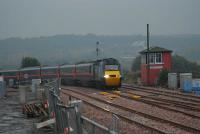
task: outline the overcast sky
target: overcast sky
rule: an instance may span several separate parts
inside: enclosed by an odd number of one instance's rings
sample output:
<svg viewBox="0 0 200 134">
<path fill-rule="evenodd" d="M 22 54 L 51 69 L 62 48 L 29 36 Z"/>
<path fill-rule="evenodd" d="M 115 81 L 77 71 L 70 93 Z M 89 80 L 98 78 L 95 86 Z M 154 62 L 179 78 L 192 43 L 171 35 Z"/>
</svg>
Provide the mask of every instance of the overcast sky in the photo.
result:
<svg viewBox="0 0 200 134">
<path fill-rule="evenodd" d="M 200 0 L 0 0 L 0 38 L 15 37 L 30 37 L 49 36 L 59 34 L 85 34 L 92 33 L 100 35 L 110 35 L 145 34 L 146 28 L 146 24 L 149 23 L 151 33 L 157 35 L 162 34 L 166 35 L 173 34 L 200 34 Z"/>
</svg>

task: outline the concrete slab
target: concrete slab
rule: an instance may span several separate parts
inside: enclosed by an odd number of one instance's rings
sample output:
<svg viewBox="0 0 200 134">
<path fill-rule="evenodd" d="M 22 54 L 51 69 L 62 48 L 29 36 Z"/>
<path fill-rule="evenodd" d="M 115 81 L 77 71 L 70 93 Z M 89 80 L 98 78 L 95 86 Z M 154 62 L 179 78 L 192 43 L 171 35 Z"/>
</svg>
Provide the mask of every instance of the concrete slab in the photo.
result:
<svg viewBox="0 0 200 134">
<path fill-rule="evenodd" d="M 2 133 L 5 134 L 30 134 L 35 132 L 34 128 L 34 124 L 40 121 L 38 120 L 40 119 L 34 118 L 27 119 L 22 113 L 22 105 L 20 104 L 19 93 L 19 89 L 8 89 L 7 92 L 6 98 L 1 98 L 0 101 L 0 134 Z M 48 133 L 46 134 L 52 134 L 52 132 Z M 45 134 L 41 132 L 40 134 Z"/>
</svg>

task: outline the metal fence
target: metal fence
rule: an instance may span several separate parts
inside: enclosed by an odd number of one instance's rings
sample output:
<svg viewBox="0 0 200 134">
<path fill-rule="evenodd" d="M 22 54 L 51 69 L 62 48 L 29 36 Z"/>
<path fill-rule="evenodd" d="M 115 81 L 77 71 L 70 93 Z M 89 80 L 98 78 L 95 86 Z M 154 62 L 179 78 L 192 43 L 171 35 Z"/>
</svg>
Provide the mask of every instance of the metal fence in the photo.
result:
<svg viewBox="0 0 200 134">
<path fill-rule="evenodd" d="M 0 98 L 4 97 L 6 93 L 6 85 L 4 81 L 0 81 Z"/>
<path fill-rule="evenodd" d="M 44 88 L 40 86 L 40 82 L 36 83 L 33 82 L 36 80 L 37 80 L 39 79 L 35 79 L 31 81 L 29 81 L 29 84 L 23 84 L 19 83 L 17 86 L 19 90 L 19 95 L 20 103 L 23 104 L 31 102 L 38 102 L 43 99 L 43 96 L 42 95 L 44 91 Z"/>
<path fill-rule="evenodd" d="M 54 129 L 55 133 L 60 134 L 117 134 L 119 128 L 118 124 L 118 120 L 119 120 L 117 116 L 113 115 L 113 119 L 112 124 L 110 128 L 104 127 L 106 126 L 101 125 L 96 122 L 91 120 L 86 117 L 82 116 L 79 109 L 82 102 L 79 100 L 70 102 L 69 105 L 64 105 L 61 100 L 60 97 L 60 80 L 56 80 L 46 84 L 44 86 L 45 91 L 43 96 L 47 99 L 49 108 L 49 118 L 54 118 L 56 123 L 54 125 Z"/>
</svg>

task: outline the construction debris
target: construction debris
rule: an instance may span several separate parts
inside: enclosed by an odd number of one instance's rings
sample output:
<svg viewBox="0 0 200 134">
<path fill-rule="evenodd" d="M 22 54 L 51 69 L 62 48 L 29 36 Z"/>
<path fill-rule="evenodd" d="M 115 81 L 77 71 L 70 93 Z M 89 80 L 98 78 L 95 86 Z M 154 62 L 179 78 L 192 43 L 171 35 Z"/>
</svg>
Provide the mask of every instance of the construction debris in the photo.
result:
<svg viewBox="0 0 200 134">
<path fill-rule="evenodd" d="M 24 104 L 22 112 L 24 113 L 22 114 L 24 114 L 28 117 L 33 117 L 31 118 L 35 117 L 38 117 L 42 115 L 47 116 L 48 116 L 48 115 L 43 106 L 42 103 L 30 103 L 28 104 Z"/>
</svg>

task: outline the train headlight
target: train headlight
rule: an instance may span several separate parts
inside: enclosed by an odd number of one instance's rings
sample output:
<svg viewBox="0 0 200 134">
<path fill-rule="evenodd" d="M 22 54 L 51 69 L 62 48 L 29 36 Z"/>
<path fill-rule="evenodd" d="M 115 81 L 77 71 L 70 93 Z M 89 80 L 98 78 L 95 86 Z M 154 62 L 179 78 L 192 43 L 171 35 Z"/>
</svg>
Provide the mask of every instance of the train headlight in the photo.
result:
<svg viewBox="0 0 200 134">
<path fill-rule="evenodd" d="M 104 75 L 104 78 L 107 78 L 105 79 L 109 78 L 109 75 Z"/>
</svg>

